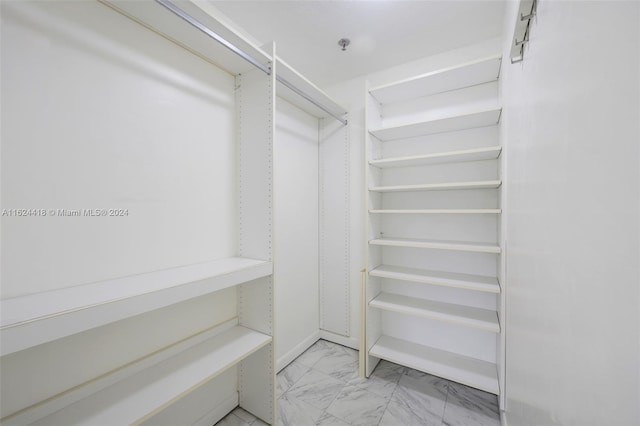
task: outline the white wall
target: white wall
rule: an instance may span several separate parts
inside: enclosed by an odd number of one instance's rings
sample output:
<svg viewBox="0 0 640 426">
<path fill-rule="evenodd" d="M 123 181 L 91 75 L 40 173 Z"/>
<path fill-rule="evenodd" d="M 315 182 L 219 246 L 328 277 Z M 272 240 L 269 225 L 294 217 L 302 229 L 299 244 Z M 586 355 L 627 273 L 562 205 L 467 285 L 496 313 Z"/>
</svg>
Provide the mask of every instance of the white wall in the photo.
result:
<svg viewBox="0 0 640 426">
<path fill-rule="evenodd" d="M 274 218 L 275 239 L 276 319 L 276 357 L 278 370 L 284 367 L 318 339 L 319 331 L 318 268 L 318 207 L 318 119 L 301 110 L 282 99 L 276 98 L 276 136 L 274 142 L 274 195 L 275 199 Z"/>
<path fill-rule="evenodd" d="M 2 293 L 5 298 L 231 256 L 235 253 L 236 204 L 233 200 L 235 169 L 229 160 L 234 154 L 232 77 L 103 5 L 92 2 L 70 3 L 39 2 L 38 6 L 3 2 L 2 53 L 2 209 L 65 209 L 128 208 L 127 217 L 3 217 Z"/>
<path fill-rule="evenodd" d="M 350 326 L 350 338 L 338 342 L 358 347 L 361 305 L 360 290 L 361 276 L 360 271 L 365 265 L 365 198 L 364 150 L 365 138 L 364 113 L 366 82 L 370 81 L 370 86 L 376 86 L 446 67 L 498 53 L 501 48 L 501 39 L 492 39 L 466 47 L 397 66 L 392 68 L 343 82 L 325 89 L 330 96 L 349 109 L 349 134 L 351 170 L 350 181 L 351 202 L 350 207 L 351 220 L 350 231 L 350 257 L 351 261 L 349 302 L 351 307 Z"/>
<path fill-rule="evenodd" d="M 505 64 L 502 72 L 504 141 L 508 178 L 506 184 L 508 225 L 507 272 L 507 419 L 509 425 L 562 424 L 640 424 L 639 231 L 639 150 L 640 2 L 588 2 L 540 1 L 523 63 L 514 65 Z M 516 14 L 512 6 L 507 25 L 511 31 Z"/>
<path fill-rule="evenodd" d="M 6 298 L 226 257 L 236 254 L 235 144 L 233 139 L 234 103 L 234 78 L 98 2 L 2 2 L 2 124 L 1 137 L 2 209 L 44 209 L 125 208 L 130 213 L 125 217 L 2 217 L 2 298 Z M 1 359 L 2 416 L 66 390 L 194 334 L 236 315 L 236 291 L 230 289 L 19 352 Z"/>
</svg>

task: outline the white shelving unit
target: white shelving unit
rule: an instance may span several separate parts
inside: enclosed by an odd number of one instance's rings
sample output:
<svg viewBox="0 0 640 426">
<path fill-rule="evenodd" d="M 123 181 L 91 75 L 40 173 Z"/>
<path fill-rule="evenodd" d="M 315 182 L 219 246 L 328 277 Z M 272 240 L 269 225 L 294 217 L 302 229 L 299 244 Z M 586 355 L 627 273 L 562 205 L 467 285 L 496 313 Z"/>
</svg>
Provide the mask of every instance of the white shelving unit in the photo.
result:
<svg viewBox="0 0 640 426">
<path fill-rule="evenodd" d="M 407 238 L 381 238 L 369 240 L 369 245 L 387 246 L 411 248 L 444 250 L 473 252 L 499 254 L 501 250 L 499 246 L 493 244 L 472 242 L 433 240 L 426 240 Z"/>
<path fill-rule="evenodd" d="M 3 343 L 1 349 L 3 356 L 41 344 L 190 299 L 201 296 L 256 279 L 271 276 L 273 268 L 272 263 L 267 261 L 234 257 L 193 265 L 175 268 L 42 293 L 1 300 L 1 318 L 0 337 Z"/>
<path fill-rule="evenodd" d="M 403 210 L 369 210 L 369 214 L 500 214 L 502 209 L 405 209 Z"/>
<path fill-rule="evenodd" d="M 387 278 L 397 280 L 459 288 L 494 293 L 500 293 L 500 287 L 497 278 L 477 275 L 465 274 L 437 271 L 431 271 L 415 268 L 410 268 L 387 265 L 382 265 L 370 271 L 369 275 L 375 277 Z"/>
<path fill-rule="evenodd" d="M 500 107 L 491 109 L 466 112 L 425 121 L 415 122 L 397 126 L 376 128 L 369 131 L 371 135 L 382 141 L 389 141 L 416 137 L 439 133 L 496 125 L 499 121 L 501 111 Z"/>
<path fill-rule="evenodd" d="M 478 93 L 496 93 L 490 104 L 497 105 L 498 94 L 495 85 L 501 65 L 499 54 L 368 89 L 366 96 L 367 182 L 365 190 L 367 201 L 367 273 L 363 285 L 363 321 L 365 325 L 361 343 L 362 374 L 369 376 L 381 358 L 499 395 L 503 385 L 499 371 L 503 350 L 501 343 L 501 249 L 498 231 L 502 210 L 500 206 L 501 177 L 499 164 L 502 148 L 499 142 L 497 128 L 501 114 L 500 106 L 479 107 Z M 469 106 L 463 102 L 457 109 L 449 102 L 441 113 L 438 102 L 443 99 L 468 100 Z M 482 84 L 488 84 L 481 92 L 470 87 Z M 446 141 L 454 141 L 456 146 L 446 150 Z M 415 122 L 417 114 L 430 119 Z M 477 342 L 466 347 L 459 342 Z M 429 110 L 419 110 L 428 104 Z"/>
<path fill-rule="evenodd" d="M 469 327 L 473 327 L 498 333 L 500 329 L 495 311 L 422 299 L 395 294 L 382 292 L 369 302 L 369 306 L 373 308 L 433 319 L 440 321 L 463 325 Z"/>
<path fill-rule="evenodd" d="M 498 383 L 496 379 L 495 364 L 435 348 L 418 344 L 384 335 L 382 335 L 369 350 L 369 355 L 375 357 L 393 362 L 448 379 L 495 394 L 499 393 Z"/>
<path fill-rule="evenodd" d="M 458 182 L 445 183 L 427 184 L 401 185 L 387 186 L 376 186 L 369 189 L 370 191 L 379 192 L 397 192 L 420 191 L 460 190 L 471 189 L 491 189 L 498 188 L 501 184 L 501 180 L 494 180 L 490 181 Z"/>
<path fill-rule="evenodd" d="M 420 166 L 434 164 L 441 164 L 445 163 L 487 160 L 497 159 L 500 155 L 502 147 L 499 146 L 487 147 L 430 154 L 401 157 L 372 160 L 368 164 L 379 168 L 402 167 Z"/>
<path fill-rule="evenodd" d="M 237 325 L 197 344 L 125 378 L 57 411 L 33 424 L 141 424 L 177 400 L 193 391 L 272 342 L 271 336 Z"/>
<path fill-rule="evenodd" d="M 276 121 L 275 97 L 280 96 L 316 117 L 332 117 L 346 123 L 346 111 L 300 74 L 276 56 L 275 47 L 258 47 L 229 25 L 206 2 L 188 1 L 133 2 L 118 0 L 100 0 L 100 2 L 235 76 L 235 132 L 237 184 L 231 203 L 237 202 L 238 225 L 234 256 L 211 261 L 1 300 L 0 324 L 1 355 L 14 357 L 41 345 L 204 296 L 222 294 L 227 298 L 234 292 L 235 314 L 223 323 L 163 347 L 92 379 L 3 417 L 2 424 L 138 424 L 163 420 L 163 413 L 184 414 L 185 407 L 195 408 L 202 421 L 213 424 L 238 405 L 267 423 L 276 424 L 274 324 L 273 205 L 273 149 Z M 212 31 L 251 57 L 254 63 L 250 63 L 213 39 Z M 212 388 L 218 399 L 211 399 Z"/>
</svg>

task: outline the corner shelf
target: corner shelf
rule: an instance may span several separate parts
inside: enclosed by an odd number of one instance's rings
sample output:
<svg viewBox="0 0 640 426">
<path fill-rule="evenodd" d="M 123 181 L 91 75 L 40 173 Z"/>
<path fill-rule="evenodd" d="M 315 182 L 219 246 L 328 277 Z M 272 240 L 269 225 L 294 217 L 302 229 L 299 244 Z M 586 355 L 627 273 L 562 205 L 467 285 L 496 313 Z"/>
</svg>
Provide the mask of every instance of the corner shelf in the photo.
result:
<svg viewBox="0 0 640 426">
<path fill-rule="evenodd" d="M 477 275 L 436 271 L 431 271 L 414 268 L 410 268 L 388 265 L 381 265 L 369 272 L 370 276 L 420 283 L 449 287 L 458 288 L 491 293 L 500 293 L 500 287 L 497 278 Z"/>
<path fill-rule="evenodd" d="M 138 373 L 133 375 L 60 410 L 41 420 L 39 424 L 59 424 L 71 422 L 75 424 L 140 424 L 178 399 L 199 387 L 268 344 L 273 340 L 269 336 L 238 325 L 230 329 Z"/>
<path fill-rule="evenodd" d="M 147 312 L 272 274 L 273 267 L 270 261 L 233 257 L 204 263 L 180 267 L 51 291 L 2 300 L 0 334 L 2 341 L 1 351 L 4 355 Z"/>
<path fill-rule="evenodd" d="M 371 348 L 369 352 L 372 356 L 432 374 L 494 394 L 499 396 L 499 389 L 496 364 L 431 347 L 388 336 L 382 335 Z"/>
<path fill-rule="evenodd" d="M 369 214 L 501 214 L 501 209 L 410 209 L 399 209 L 391 210 L 389 209 L 385 210 L 379 209 L 374 210 L 369 210 Z"/>
<path fill-rule="evenodd" d="M 434 249 L 445 250 L 460 251 L 499 254 L 501 251 L 500 247 L 494 244 L 486 243 L 452 241 L 438 240 L 425 240 L 405 238 L 381 238 L 368 241 L 370 245 L 389 246 L 412 248 Z"/>
<path fill-rule="evenodd" d="M 369 165 L 380 168 L 405 167 L 419 166 L 458 162 L 465 162 L 497 159 L 500 155 L 502 148 L 499 146 L 493 146 L 474 149 L 444 152 L 424 155 L 386 158 L 369 161 Z"/>
<path fill-rule="evenodd" d="M 381 141 L 389 141 L 409 138 L 439 133 L 448 132 L 495 125 L 499 122 L 501 112 L 501 108 L 492 108 L 494 109 L 483 110 L 454 115 L 436 119 L 417 122 L 397 126 L 385 127 L 369 131 L 369 133 Z"/>
<path fill-rule="evenodd" d="M 371 88 L 369 92 L 378 101 L 382 103 L 391 103 L 418 97 L 428 96 L 498 80 L 501 63 L 501 55 L 494 55 L 488 57 L 447 68 L 427 73 L 386 85 Z"/>
<path fill-rule="evenodd" d="M 500 333 L 500 328 L 497 315 L 495 311 L 461 305 L 453 304 L 389 293 L 382 292 L 368 303 L 373 308 L 401 313 L 460 325 L 484 330 L 496 333 Z"/>
<path fill-rule="evenodd" d="M 428 184 L 396 185 L 392 186 L 379 186 L 368 189 L 373 192 L 400 192 L 423 191 L 463 190 L 468 189 L 495 189 L 501 186 L 501 180 L 492 180 L 490 181 L 453 182 L 444 183 Z"/>
</svg>

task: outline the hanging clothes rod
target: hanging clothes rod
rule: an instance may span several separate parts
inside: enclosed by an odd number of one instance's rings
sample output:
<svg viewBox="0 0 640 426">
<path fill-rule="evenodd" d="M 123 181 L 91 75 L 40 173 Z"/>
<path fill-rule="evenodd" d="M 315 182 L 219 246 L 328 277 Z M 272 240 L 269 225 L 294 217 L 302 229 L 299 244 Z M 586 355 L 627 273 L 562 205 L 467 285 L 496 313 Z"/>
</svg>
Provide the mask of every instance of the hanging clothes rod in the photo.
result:
<svg viewBox="0 0 640 426">
<path fill-rule="evenodd" d="M 264 72 L 269 76 L 271 73 L 271 68 L 267 65 L 261 63 L 256 59 L 228 41 L 182 10 L 167 0 L 157 0 L 155 1 L 176 15 L 208 36 L 212 38 L 236 54 L 252 64 Z"/>
<path fill-rule="evenodd" d="M 341 116 L 336 114 L 329 110 L 292 84 L 285 79 L 276 74 L 276 80 L 297 94 L 310 102 L 327 113 L 340 122 L 344 125 L 347 125 L 347 119 Z"/>
<path fill-rule="evenodd" d="M 169 1 L 167 0 L 154 0 L 158 3 L 188 23 L 250 63 L 270 76 L 272 72 L 271 66 L 261 63 L 252 56 L 233 44 Z M 276 74 L 276 80 L 294 92 L 333 117 L 344 125 L 348 124 L 346 119 L 334 113 L 298 88 L 294 85 Z"/>
</svg>

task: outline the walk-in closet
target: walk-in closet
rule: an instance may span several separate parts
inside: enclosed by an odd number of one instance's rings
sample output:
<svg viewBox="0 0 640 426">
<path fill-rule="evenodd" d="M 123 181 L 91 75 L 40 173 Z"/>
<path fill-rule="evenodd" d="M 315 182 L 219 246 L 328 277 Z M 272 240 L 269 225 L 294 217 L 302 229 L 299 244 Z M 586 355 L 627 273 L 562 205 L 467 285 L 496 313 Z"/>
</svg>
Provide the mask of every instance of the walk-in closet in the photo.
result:
<svg viewBox="0 0 640 426">
<path fill-rule="evenodd" d="M 1 0 L 0 5 L 0 425 L 406 426 L 413 425 L 640 425 L 640 3 L 632 0 L 341 1 L 211 0 Z"/>
</svg>

